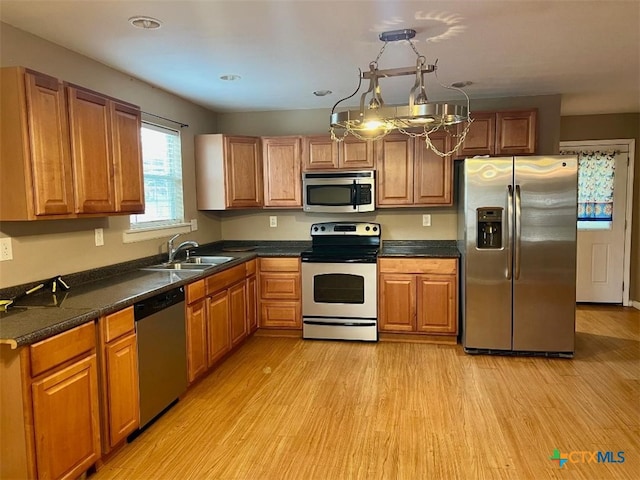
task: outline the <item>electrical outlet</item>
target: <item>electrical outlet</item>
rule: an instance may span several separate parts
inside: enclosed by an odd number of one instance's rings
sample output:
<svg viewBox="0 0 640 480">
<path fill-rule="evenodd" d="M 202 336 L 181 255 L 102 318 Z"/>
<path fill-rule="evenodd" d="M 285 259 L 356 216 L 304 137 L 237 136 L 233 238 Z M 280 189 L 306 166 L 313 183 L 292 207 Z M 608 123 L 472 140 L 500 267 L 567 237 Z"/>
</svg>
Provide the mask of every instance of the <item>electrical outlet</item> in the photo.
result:
<svg viewBox="0 0 640 480">
<path fill-rule="evenodd" d="M 277 216 L 270 216 L 269 219 L 270 223 L 270 227 L 277 227 Z"/>
<path fill-rule="evenodd" d="M 104 238 L 103 229 L 101 228 L 96 228 L 95 231 L 95 245 L 98 246 L 103 246 L 104 244 Z"/>
<path fill-rule="evenodd" d="M 422 217 L 422 226 L 426 227 L 431 226 L 431 215 L 429 214 L 423 214 Z"/>
<path fill-rule="evenodd" d="M 197 219 L 191 219 L 190 221 L 191 227 L 191 231 L 197 231 L 198 229 L 198 224 Z"/>
<path fill-rule="evenodd" d="M 12 251 L 12 243 L 10 237 L 0 238 L 0 261 L 13 260 Z"/>
</svg>

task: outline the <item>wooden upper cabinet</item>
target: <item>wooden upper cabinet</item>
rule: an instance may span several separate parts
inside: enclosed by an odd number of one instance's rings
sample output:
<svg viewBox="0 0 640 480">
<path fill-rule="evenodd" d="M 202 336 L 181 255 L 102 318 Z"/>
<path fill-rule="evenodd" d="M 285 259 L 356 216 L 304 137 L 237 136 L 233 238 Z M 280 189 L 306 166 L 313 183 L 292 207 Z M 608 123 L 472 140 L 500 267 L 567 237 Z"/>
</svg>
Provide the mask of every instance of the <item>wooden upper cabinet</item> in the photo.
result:
<svg viewBox="0 0 640 480">
<path fill-rule="evenodd" d="M 144 212 L 142 162 L 140 142 L 140 111 L 138 107 L 21 67 L 2 67 L 0 111 L 1 120 L 0 173 L 4 187 L 0 190 L 0 220 L 31 220 L 61 218 L 76 218 L 83 215 L 138 213 Z"/>
<path fill-rule="evenodd" d="M 224 142 L 225 161 L 226 203 L 227 207 L 259 207 L 263 205 L 262 161 L 259 138 L 255 137 L 225 137 Z"/>
<path fill-rule="evenodd" d="M 69 117 L 76 198 L 76 213 L 94 213 L 115 212 L 115 200 L 114 167 L 112 161 L 111 125 L 110 106 L 107 98 L 82 89 L 68 85 Z"/>
<path fill-rule="evenodd" d="M 202 210 L 222 210 L 234 208 L 260 208 L 263 204 L 263 180 L 262 157 L 260 150 L 261 145 L 259 137 L 235 136 L 229 136 L 221 134 L 204 134 L 195 136 L 196 188 L 197 209 Z"/>
<path fill-rule="evenodd" d="M 470 126 L 466 138 L 457 155 L 459 157 L 468 157 L 478 155 L 520 155 L 535 154 L 537 147 L 537 109 L 529 109 L 527 110 L 491 112 L 476 112 L 471 114 L 473 121 Z M 467 124 L 463 123 L 457 127 L 458 134 L 462 133 Z"/>
<path fill-rule="evenodd" d="M 508 111 L 496 113 L 496 154 L 510 154 L 514 155 L 531 154 L 536 153 L 537 141 L 537 110 L 528 110 L 524 111 Z"/>
<path fill-rule="evenodd" d="M 429 148 L 428 148 L 423 138 L 415 138 L 414 188 L 414 205 L 453 205 L 452 191 L 453 187 L 453 160 L 451 156 L 442 157 Z M 451 148 L 451 137 L 444 132 L 439 132 L 431 135 L 430 140 L 437 149 L 444 153 L 448 152 Z"/>
<path fill-rule="evenodd" d="M 377 183 L 377 206 L 400 206 L 413 204 L 414 166 L 414 156 L 413 139 L 403 134 L 390 134 L 377 141 L 376 147 Z"/>
<path fill-rule="evenodd" d="M 352 136 L 347 136 L 340 142 L 332 140 L 330 135 L 319 135 L 315 136 L 307 136 L 303 138 L 303 152 L 304 170 L 321 170 L 344 169 L 354 170 L 363 169 L 373 169 L 375 158 L 374 154 L 373 141 L 364 141 Z"/>
<path fill-rule="evenodd" d="M 338 143 L 339 163 L 339 168 L 358 170 L 356 169 L 373 169 L 375 158 L 374 151 L 374 144 L 373 140 L 361 140 L 352 136 L 347 136 L 343 141 Z"/>
<path fill-rule="evenodd" d="M 305 136 L 303 139 L 303 152 L 304 170 L 329 170 L 338 168 L 338 149 L 337 142 L 333 141 L 329 135 L 318 135 L 316 136 Z"/>
<path fill-rule="evenodd" d="M 264 207 L 302 207 L 301 162 L 301 138 L 297 136 L 287 136 L 283 137 L 262 137 L 262 144 L 264 179 Z"/>
<path fill-rule="evenodd" d="M 55 78 L 18 67 L 9 67 L 1 69 L 0 94 L 1 141 L 0 146 L 0 175 L 3 184 L 0 190 L 0 220 L 32 220 L 40 218 L 67 218 L 73 216 L 74 208 L 73 181 L 69 142 L 66 100 L 62 83 Z"/>
<path fill-rule="evenodd" d="M 459 156 L 491 155 L 495 153 L 495 140 L 496 122 L 495 113 L 475 112 L 471 114 L 473 121 L 470 126 L 464 142 L 461 146 Z M 466 122 L 458 124 L 457 130 L 458 136 L 462 133 L 466 127 Z"/>
<path fill-rule="evenodd" d="M 122 103 L 112 102 L 111 107 L 113 161 L 115 172 L 115 196 L 116 208 L 117 212 L 138 213 L 144 213 L 144 181 L 140 133 L 141 129 L 141 113 L 139 109 Z"/>
</svg>

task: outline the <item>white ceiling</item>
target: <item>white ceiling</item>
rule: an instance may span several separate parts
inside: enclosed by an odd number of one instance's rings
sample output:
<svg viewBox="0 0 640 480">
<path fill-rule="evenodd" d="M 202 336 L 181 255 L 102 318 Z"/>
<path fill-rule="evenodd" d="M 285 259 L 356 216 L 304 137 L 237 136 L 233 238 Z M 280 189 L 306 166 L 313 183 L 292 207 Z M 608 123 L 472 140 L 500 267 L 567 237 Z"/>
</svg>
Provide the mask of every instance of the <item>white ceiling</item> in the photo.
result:
<svg viewBox="0 0 640 480">
<path fill-rule="evenodd" d="M 410 27 L 418 31 L 413 43 L 430 64 L 437 59 L 439 80 L 445 84 L 461 81 L 473 81 L 467 89 L 473 110 L 473 98 L 562 94 L 562 115 L 640 111 L 640 0 L 616 1 L 515 0 L 489 1 L 387 1 L 272 0 L 250 1 L 195 0 L 191 1 L 72 0 L 52 1 L 0 0 L 0 20 L 174 93 L 216 111 L 243 111 L 330 108 L 337 100 L 352 93 L 358 83 L 358 68 L 365 70 L 384 44 L 377 37 L 380 32 Z M 417 57 L 406 42 L 389 43 L 379 62 L 380 69 L 413 66 Z M 380 81 L 385 103 L 404 103 L 413 78 L 403 77 Z M 133 28 L 127 19 L 141 14 L 162 20 L 162 28 L 151 32 Z M 427 75 L 427 91 L 431 100 L 460 100 L 459 96 L 438 86 L 433 75 Z M 224 82 L 218 77 L 225 74 L 241 75 L 240 81 Z M 313 96 L 313 90 L 330 89 L 334 94 L 322 98 Z"/>
</svg>

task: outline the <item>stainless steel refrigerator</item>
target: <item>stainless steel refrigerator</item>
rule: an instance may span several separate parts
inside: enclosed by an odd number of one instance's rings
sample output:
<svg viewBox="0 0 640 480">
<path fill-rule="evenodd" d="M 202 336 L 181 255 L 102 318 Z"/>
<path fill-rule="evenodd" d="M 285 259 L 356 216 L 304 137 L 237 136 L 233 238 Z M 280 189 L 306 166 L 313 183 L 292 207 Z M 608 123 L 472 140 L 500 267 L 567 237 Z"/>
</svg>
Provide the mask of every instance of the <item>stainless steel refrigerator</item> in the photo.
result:
<svg viewBox="0 0 640 480">
<path fill-rule="evenodd" d="M 572 356 L 574 351 L 575 323 L 577 176 L 577 156 L 534 156 L 530 157 L 482 158 L 469 158 L 459 165 L 459 237 L 458 243 L 461 253 L 461 295 L 462 341 L 466 353 L 509 353 L 544 354 L 556 356 Z"/>
</svg>

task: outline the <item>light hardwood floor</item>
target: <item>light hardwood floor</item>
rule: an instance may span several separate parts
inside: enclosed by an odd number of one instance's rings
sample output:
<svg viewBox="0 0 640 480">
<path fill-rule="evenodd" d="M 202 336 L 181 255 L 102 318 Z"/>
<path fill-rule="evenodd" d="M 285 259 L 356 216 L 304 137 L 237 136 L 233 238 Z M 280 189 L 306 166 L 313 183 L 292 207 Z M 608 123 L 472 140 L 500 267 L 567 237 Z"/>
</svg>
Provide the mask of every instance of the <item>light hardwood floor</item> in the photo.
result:
<svg viewBox="0 0 640 480">
<path fill-rule="evenodd" d="M 289 338 L 253 337 L 213 373 L 187 393 L 182 400 L 134 442 L 126 446 L 89 479 L 422 479 L 631 479 L 640 474 L 640 311 L 629 308 L 580 306 L 577 313 L 577 352 L 573 360 L 559 359 L 465 355 L 461 347 L 382 342 L 375 344 L 311 341 Z M 624 463 L 568 463 L 562 468 L 549 458 L 556 448 L 564 455 L 576 452 L 624 452 Z M 573 454 L 570 458 L 580 460 L 583 454 Z"/>
</svg>

